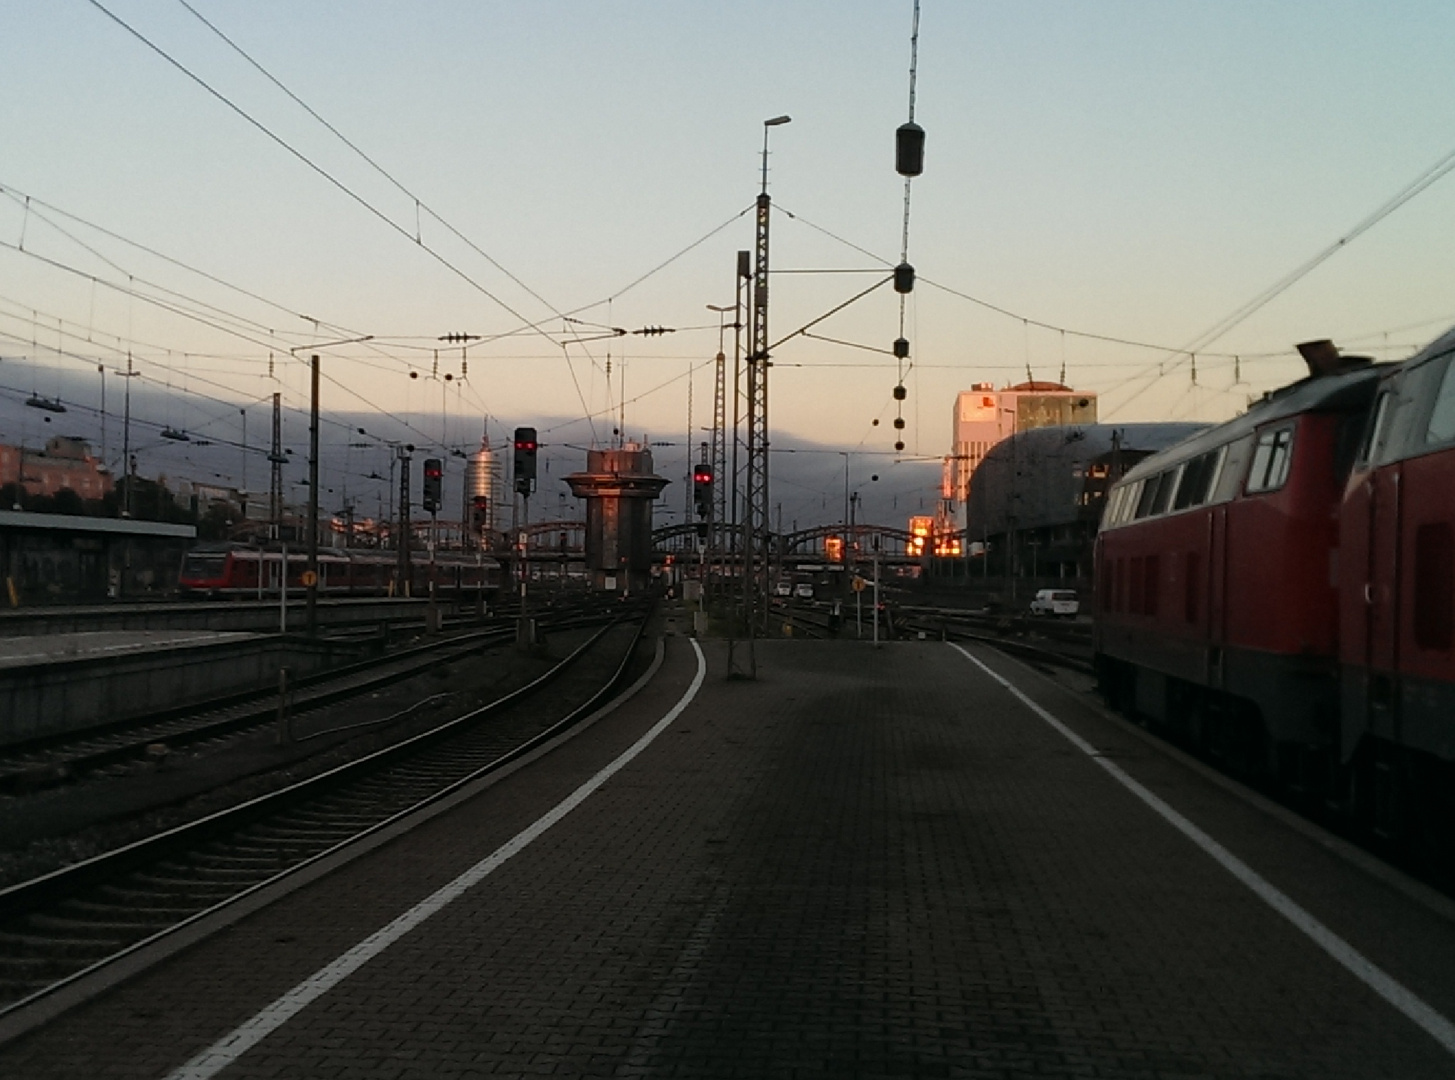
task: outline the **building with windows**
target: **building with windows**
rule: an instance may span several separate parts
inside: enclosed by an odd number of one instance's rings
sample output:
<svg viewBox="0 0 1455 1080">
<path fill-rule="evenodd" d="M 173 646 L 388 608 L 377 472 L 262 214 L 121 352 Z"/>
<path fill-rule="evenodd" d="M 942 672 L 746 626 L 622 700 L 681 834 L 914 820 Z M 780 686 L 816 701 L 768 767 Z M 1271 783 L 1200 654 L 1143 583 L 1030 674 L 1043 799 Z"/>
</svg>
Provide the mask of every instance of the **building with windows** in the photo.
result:
<svg viewBox="0 0 1455 1080">
<path fill-rule="evenodd" d="M 1109 489 L 1132 465 L 1205 429 L 1206 425 L 1193 422 L 1074 425 L 1036 428 L 1014 434 L 992 447 L 979 464 L 968 497 L 966 520 L 970 550 L 980 562 L 975 573 L 1026 578 L 1087 579 L 1091 573 L 1093 545 Z"/>
<path fill-rule="evenodd" d="M 1050 426 L 1095 424 L 1097 420 L 1097 396 L 1094 392 L 1078 391 L 1057 382 L 1030 381 L 997 390 L 991 382 L 978 383 L 957 395 L 953 412 L 951 453 L 945 458 L 941 496 L 952 503 L 964 503 L 968 496 L 973 475 L 992 447 L 1015 433 Z"/>
<path fill-rule="evenodd" d="M 89 444 L 80 438 L 58 436 L 48 439 L 44 451 L 31 450 L 23 446 L 0 446 L 0 489 L 11 484 L 17 485 L 29 496 L 52 496 L 67 488 L 84 500 L 99 500 L 111 491 L 113 486 L 112 476 L 101 461 L 92 455 Z"/>
</svg>

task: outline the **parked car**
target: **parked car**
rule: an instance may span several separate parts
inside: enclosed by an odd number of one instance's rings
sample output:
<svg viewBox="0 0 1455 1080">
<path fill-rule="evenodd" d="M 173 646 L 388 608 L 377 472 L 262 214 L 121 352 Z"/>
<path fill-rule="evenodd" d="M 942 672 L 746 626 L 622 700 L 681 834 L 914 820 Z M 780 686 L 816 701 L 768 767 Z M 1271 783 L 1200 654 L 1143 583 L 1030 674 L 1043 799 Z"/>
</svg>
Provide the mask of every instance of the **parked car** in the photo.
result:
<svg viewBox="0 0 1455 1080">
<path fill-rule="evenodd" d="M 1038 591 L 1030 606 L 1031 615 L 1075 617 L 1079 611 L 1079 601 L 1075 591 L 1067 590 L 1043 589 Z"/>
<path fill-rule="evenodd" d="M 778 597 L 791 597 L 793 590 L 791 583 L 787 581 L 781 581 L 775 584 L 774 595 Z"/>
<path fill-rule="evenodd" d="M 812 584 L 808 582 L 799 582 L 795 587 L 794 594 L 798 599 L 814 599 L 814 589 Z"/>
</svg>

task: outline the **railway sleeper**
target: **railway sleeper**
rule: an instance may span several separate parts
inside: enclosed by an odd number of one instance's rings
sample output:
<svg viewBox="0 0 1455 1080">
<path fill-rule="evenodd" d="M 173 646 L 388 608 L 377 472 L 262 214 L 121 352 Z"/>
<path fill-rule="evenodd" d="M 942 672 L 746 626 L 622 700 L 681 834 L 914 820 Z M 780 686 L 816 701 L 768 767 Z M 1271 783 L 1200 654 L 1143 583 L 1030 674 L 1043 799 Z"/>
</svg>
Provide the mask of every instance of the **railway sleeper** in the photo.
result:
<svg viewBox="0 0 1455 1080">
<path fill-rule="evenodd" d="M 141 909 L 159 910 L 178 905 L 179 890 L 175 887 L 159 888 L 128 883 L 112 883 L 100 886 L 96 891 L 97 905 L 108 904 L 122 905 Z M 195 900 L 210 903 L 235 895 L 236 890 L 229 887 L 215 887 L 205 890 L 199 888 L 186 894 Z"/>
<path fill-rule="evenodd" d="M 149 930 L 162 928 L 166 923 L 139 911 L 130 912 L 119 909 L 108 908 L 98 914 L 104 915 L 105 919 L 78 914 L 74 916 L 53 912 L 36 912 L 27 917 L 26 923 L 28 930 L 71 940 L 91 939 L 101 944 L 119 939 L 125 942 L 134 940 Z"/>
<path fill-rule="evenodd" d="M 164 887 L 197 889 L 207 884 L 220 885 L 227 883 L 250 884 L 261 879 L 258 870 L 254 868 L 211 867 L 173 864 L 147 871 L 140 872 L 135 875 L 136 880 Z"/>
<path fill-rule="evenodd" d="M 91 960 L 117 951 L 126 944 L 125 938 L 118 936 L 110 938 L 61 937 L 16 931 L 0 931 L 0 970 L 9 970 L 12 964 L 38 959 L 46 960 L 56 958 Z"/>
</svg>

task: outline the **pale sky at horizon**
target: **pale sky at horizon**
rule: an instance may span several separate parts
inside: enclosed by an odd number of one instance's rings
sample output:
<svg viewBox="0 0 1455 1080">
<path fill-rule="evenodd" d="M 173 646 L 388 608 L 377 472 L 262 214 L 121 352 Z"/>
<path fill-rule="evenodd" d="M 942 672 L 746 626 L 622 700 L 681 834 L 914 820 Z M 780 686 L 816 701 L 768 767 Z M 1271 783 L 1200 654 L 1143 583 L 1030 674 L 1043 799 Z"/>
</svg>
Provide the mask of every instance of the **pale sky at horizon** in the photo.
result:
<svg viewBox="0 0 1455 1080">
<path fill-rule="evenodd" d="M 466 388 L 431 381 L 433 338 L 450 331 L 502 335 L 518 320 L 415 245 L 416 206 L 211 34 L 178 0 L 103 0 L 109 9 L 391 218 L 396 232 L 231 111 L 84 0 L 10 3 L 0 53 L 13 88 L 0 107 L 0 186 L 82 217 L 282 305 L 274 309 L 52 215 L 93 251 L 65 238 L 9 197 L 0 211 L 0 386 L 59 394 L 58 365 L 80 376 L 134 352 L 159 385 L 246 403 L 280 389 L 297 405 L 307 384 L 286 349 L 322 339 L 300 315 L 376 337 L 371 346 L 328 349 L 328 408 L 430 416 L 448 399 L 452 434 L 476 429 L 483 409 L 507 424 L 595 414 L 598 439 L 611 434 L 605 359 L 611 344 L 613 396 L 626 384 L 626 406 L 628 432 L 683 433 L 692 374 L 694 428 L 708 422 L 717 304 L 732 303 L 734 251 L 752 246 L 752 215 L 763 119 L 787 112 L 794 121 L 773 131 L 772 196 L 775 269 L 862 269 L 876 264 L 816 226 L 892 262 L 898 258 L 902 181 L 893 171 L 893 132 L 907 112 L 911 2 L 413 4 L 191 0 L 195 8 L 542 300 L 419 214 L 420 236 L 516 311 L 558 335 L 566 310 L 596 324 L 679 327 L 675 334 L 570 347 L 573 369 L 541 335 L 521 334 L 472 347 Z M 1030 327 L 927 284 L 931 281 L 1053 326 L 1179 348 L 1343 234 L 1455 147 L 1455 75 L 1444 54 L 1455 35 L 1455 4 L 1412 0 L 1383 4 L 1063 0 L 1038 4 L 922 2 L 917 119 L 928 131 L 925 174 L 914 183 L 910 257 L 922 277 L 907 314 L 914 363 L 905 410 L 907 454 L 947 453 L 953 394 L 975 382 L 1057 377 L 1102 394 L 1104 419 L 1221 419 L 1302 372 L 1291 345 L 1316 336 L 1395 359 L 1455 323 L 1455 265 L 1437 239 L 1455 227 L 1455 179 L 1440 180 L 1206 350 L 1197 377 L 1162 353 Z M 777 436 L 846 449 L 889 450 L 895 363 L 883 354 L 799 337 L 776 351 L 771 416 Z M 772 336 L 782 337 L 875 279 L 837 274 L 778 276 L 773 290 Z M 895 296 L 886 288 L 817 328 L 826 336 L 886 350 L 899 329 Z M 124 285 L 129 276 L 218 307 L 209 321 L 250 320 L 231 334 L 130 299 L 85 275 Z M 39 437 L 35 415 L 0 398 L 0 440 Z M 631 289 L 639 277 L 726 222 L 729 226 Z M 459 372 L 458 348 L 442 350 L 440 371 Z M 562 438 L 590 439 L 583 423 Z"/>
</svg>

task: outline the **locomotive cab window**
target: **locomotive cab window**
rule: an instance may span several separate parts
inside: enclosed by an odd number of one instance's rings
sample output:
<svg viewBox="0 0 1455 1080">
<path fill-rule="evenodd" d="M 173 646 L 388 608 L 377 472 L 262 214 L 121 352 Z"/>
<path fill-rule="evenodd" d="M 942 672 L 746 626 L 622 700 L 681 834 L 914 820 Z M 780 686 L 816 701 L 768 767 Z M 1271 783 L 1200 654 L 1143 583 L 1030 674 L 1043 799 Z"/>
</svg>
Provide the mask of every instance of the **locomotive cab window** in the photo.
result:
<svg viewBox="0 0 1455 1080">
<path fill-rule="evenodd" d="M 1276 490 L 1282 487 L 1287 478 L 1292 455 L 1293 429 L 1292 424 L 1261 432 L 1254 450 L 1252 464 L 1245 490 L 1249 494 Z"/>
<path fill-rule="evenodd" d="M 1383 438 L 1393 398 L 1393 391 L 1385 390 L 1380 392 L 1375 403 L 1357 459 L 1359 465 L 1366 465 L 1373 460 L 1376 450 Z"/>
<path fill-rule="evenodd" d="M 1455 360 L 1450 360 L 1447 364 L 1426 433 L 1426 444 L 1430 445 L 1455 441 Z"/>
</svg>

